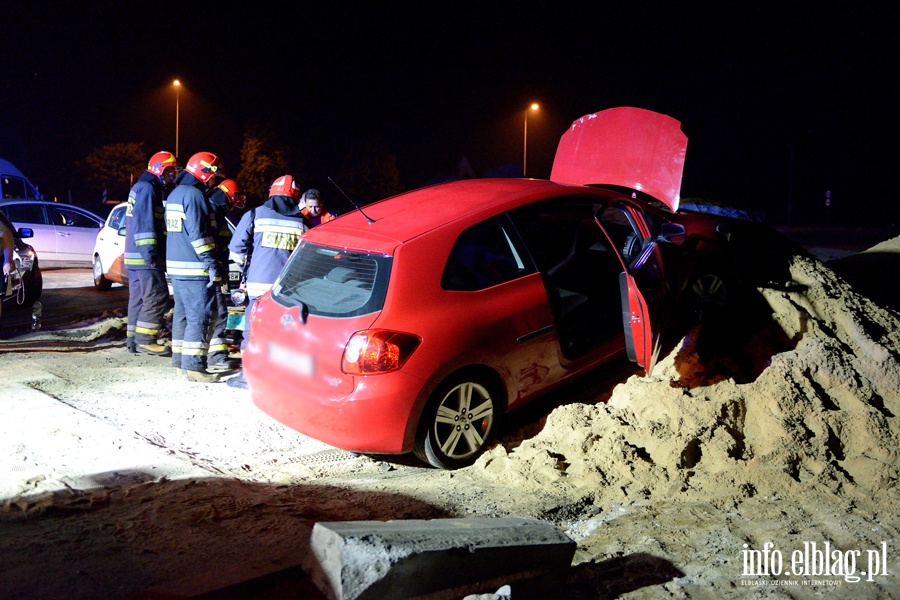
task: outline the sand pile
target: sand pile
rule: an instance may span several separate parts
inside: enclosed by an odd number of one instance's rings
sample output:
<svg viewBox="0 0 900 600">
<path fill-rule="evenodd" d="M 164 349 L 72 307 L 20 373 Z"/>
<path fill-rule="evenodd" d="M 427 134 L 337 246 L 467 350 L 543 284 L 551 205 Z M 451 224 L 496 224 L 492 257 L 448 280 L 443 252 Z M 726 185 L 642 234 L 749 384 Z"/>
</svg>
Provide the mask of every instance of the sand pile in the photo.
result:
<svg viewBox="0 0 900 600">
<path fill-rule="evenodd" d="M 696 327 L 654 370 L 652 376 L 633 376 L 614 389 L 608 404 L 571 404 L 554 410 L 541 433 L 510 450 L 499 445 L 479 460 L 472 471 L 499 484 L 583 498 L 601 506 L 636 499 L 708 500 L 726 507 L 749 497 L 798 500 L 814 496 L 863 502 L 877 496 L 877 502 L 894 507 L 900 498 L 898 449 L 900 445 L 900 322 L 897 314 L 861 296 L 820 262 L 802 253 L 779 252 L 752 263 L 760 270 L 747 279 L 754 284 L 731 314 Z"/>
</svg>

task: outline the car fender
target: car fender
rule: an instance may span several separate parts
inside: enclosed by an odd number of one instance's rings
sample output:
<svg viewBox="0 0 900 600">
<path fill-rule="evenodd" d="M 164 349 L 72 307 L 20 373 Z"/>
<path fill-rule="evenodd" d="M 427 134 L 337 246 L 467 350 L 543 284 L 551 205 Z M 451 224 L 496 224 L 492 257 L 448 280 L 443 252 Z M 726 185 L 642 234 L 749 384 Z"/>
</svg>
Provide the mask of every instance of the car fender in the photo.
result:
<svg viewBox="0 0 900 600">
<path fill-rule="evenodd" d="M 503 377 L 498 370 L 484 363 L 472 362 L 470 356 L 470 362 L 458 363 L 450 361 L 441 368 L 435 371 L 423 384 L 416 398 L 407 423 L 403 444 L 404 451 L 412 451 L 415 441 L 415 437 L 426 405 L 437 387 L 448 378 L 456 374 L 470 371 L 474 371 L 485 377 L 493 379 L 495 384 L 504 391 L 504 401 L 501 408 L 505 413 L 510 403 L 510 376 Z"/>
</svg>

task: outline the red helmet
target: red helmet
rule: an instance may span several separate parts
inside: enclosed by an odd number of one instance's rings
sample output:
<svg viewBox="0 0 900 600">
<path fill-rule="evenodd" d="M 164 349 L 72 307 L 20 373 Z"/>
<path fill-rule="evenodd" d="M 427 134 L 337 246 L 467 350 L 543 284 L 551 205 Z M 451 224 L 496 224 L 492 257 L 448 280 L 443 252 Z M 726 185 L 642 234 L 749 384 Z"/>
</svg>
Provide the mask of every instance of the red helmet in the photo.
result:
<svg viewBox="0 0 900 600">
<path fill-rule="evenodd" d="M 246 196 L 236 181 L 232 179 L 226 179 L 216 187 L 224 192 L 231 206 L 239 209 L 244 207 L 246 203 Z"/>
<path fill-rule="evenodd" d="M 189 160 L 185 169 L 202 182 L 206 183 L 223 168 L 222 163 L 216 155 L 208 152 L 200 152 L 193 155 Z"/>
<path fill-rule="evenodd" d="M 160 151 L 151 156 L 147 168 L 148 171 L 157 176 L 162 176 L 166 168 L 174 168 L 178 166 L 175 156 L 170 152 L 164 151 Z"/>
<path fill-rule="evenodd" d="M 281 195 L 290 197 L 295 200 L 299 200 L 302 192 L 295 179 L 290 175 L 283 175 L 274 181 L 269 190 L 269 196 Z"/>
</svg>

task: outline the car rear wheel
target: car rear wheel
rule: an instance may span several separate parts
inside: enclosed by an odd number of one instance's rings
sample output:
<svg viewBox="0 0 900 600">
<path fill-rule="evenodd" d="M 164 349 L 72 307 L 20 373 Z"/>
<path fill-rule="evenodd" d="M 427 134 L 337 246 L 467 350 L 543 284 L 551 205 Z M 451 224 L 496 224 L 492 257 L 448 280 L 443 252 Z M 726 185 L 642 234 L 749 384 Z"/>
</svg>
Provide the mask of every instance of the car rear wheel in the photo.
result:
<svg viewBox="0 0 900 600">
<path fill-rule="evenodd" d="M 499 395 L 494 386 L 480 376 L 463 374 L 444 381 L 433 393 L 423 414 L 416 440 L 415 453 L 419 458 L 435 467 L 443 469 L 455 469 L 472 464 L 493 439 L 500 415 Z"/>
<path fill-rule="evenodd" d="M 111 289 L 112 285 L 112 281 L 106 278 L 99 257 L 95 255 L 93 262 L 93 274 L 94 284 L 97 289 L 103 291 Z"/>
</svg>

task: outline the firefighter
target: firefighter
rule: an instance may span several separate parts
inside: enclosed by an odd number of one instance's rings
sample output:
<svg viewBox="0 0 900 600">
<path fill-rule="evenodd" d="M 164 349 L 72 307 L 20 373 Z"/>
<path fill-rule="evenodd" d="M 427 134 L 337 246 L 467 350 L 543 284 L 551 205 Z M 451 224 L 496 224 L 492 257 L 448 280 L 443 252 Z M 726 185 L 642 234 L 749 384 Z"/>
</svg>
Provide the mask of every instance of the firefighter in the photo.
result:
<svg viewBox="0 0 900 600">
<path fill-rule="evenodd" d="M 215 235 L 218 270 L 223 276 L 222 284 L 215 286 L 217 309 L 208 351 L 207 369 L 212 372 L 226 372 L 236 369 L 236 363 L 229 358 L 226 330 L 228 315 L 227 295 L 229 294 L 227 276 L 229 269 L 228 247 L 232 234 L 226 215 L 233 209 L 243 209 L 246 202 L 245 195 L 236 181 L 232 179 L 225 179 L 209 192 L 209 200 L 216 219 L 216 230 Z"/>
<path fill-rule="evenodd" d="M 124 264 L 128 270 L 129 292 L 128 315 L 126 334 L 126 347 L 129 352 L 168 356 L 172 352 L 169 348 L 157 343 L 165 314 L 169 307 L 169 294 L 165 273 L 166 259 L 164 208 L 165 195 L 172 188 L 178 164 L 174 155 L 166 150 L 154 154 L 149 160 L 148 167 L 131 189 L 129 195 L 125 221 L 126 233 L 125 237 Z"/>
<path fill-rule="evenodd" d="M 206 194 L 215 184 L 215 177 L 222 167 L 220 159 L 210 152 L 200 152 L 193 155 L 176 181 L 177 185 L 168 198 L 165 209 L 165 218 L 167 230 L 167 246 L 166 267 L 173 285 L 175 302 L 172 332 L 172 362 L 178 374 L 190 380 L 209 383 L 219 381 L 219 374 L 207 372 L 208 341 L 216 298 L 214 287 L 221 281 L 215 254 L 215 218 Z"/>
<path fill-rule="evenodd" d="M 301 212 L 308 228 L 312 228 L 334 219 L 338 215 L 325 211 L 323 202 L 317 189 L 311 188 L 302 195 L 301 204 L 304 205 Z"/>
<path fill-rule="evenodd" d="M 249 302 L 245 309 L 246 315 L 242 349 L 246 347 L 250 335 L 251 321 L 249 317 L 255 300 L 272 286 L 303 234 L 307 229 L 298 204 L 302 192 L 292 175 L 283 175 L 274 181 L 269 190 L 269 197 L 263 205 L 244 214 L 237 226 L 229 246 L 230 258 L 241 267 Z M 242 371 L 238 376 L 227 380 L 230 387 L 246 388 L 247 384 Z"/>
</svg>

